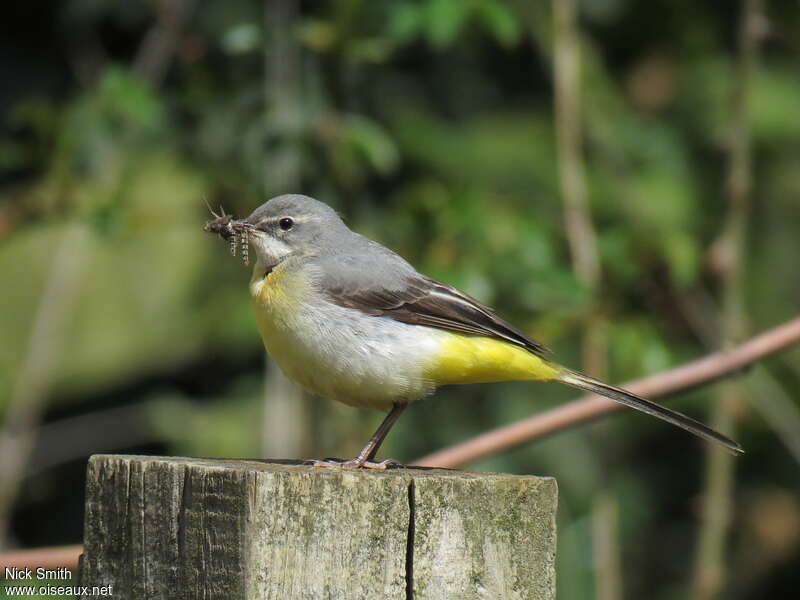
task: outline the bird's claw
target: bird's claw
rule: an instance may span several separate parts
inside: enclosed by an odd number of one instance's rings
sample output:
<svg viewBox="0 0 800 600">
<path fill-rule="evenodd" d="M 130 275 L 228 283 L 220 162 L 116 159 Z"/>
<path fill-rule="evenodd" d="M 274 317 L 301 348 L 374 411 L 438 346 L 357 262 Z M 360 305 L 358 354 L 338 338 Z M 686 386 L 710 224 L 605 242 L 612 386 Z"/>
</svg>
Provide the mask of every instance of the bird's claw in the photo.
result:
<svg viewBox="0 0 800 600">
<path fill-rule="evenodd" d="M 346 460 L 330 458 L 324 459 L 314 459 L 303 462 L 305 464 L 320 467 L 350 469 L 350 470 L 362 468 L 383 471 L 393 467 L 403 467 L 404 465 L 398 461 L 390 458 L 379 462 L 375 462 L 367 460 L 361 460 L 357 458 Z"/>
</svg>

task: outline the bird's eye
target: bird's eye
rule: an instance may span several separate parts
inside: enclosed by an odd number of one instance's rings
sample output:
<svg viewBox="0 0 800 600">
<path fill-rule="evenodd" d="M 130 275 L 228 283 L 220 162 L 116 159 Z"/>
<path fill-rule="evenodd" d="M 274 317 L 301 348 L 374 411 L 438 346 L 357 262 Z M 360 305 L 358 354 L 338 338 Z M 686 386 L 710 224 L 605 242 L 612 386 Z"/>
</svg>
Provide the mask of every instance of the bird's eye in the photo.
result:
<svg viewBox="0 0 800 600">
<path fill-rule="evenodd" d="M 286 231 L 290 230 L 293 226 L 294 223 L 292 219 L 288 217 L 284 217 L 279 220 L 279 226 L 281 230 Z"/>
</svg>

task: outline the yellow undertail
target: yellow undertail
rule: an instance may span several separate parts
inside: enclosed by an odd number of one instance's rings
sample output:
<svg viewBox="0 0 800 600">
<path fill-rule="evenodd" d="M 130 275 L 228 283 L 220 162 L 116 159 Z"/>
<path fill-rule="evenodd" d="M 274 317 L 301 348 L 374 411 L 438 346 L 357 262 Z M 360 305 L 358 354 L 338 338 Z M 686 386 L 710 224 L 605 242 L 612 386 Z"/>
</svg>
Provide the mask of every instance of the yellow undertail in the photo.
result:
<svg viewBox="0 0 800 600">
<path fill-rule="evenodd" d="M 426 370 L 425 376 L 437 385 L 479 383 L 513 380 L 527 380 L 548 381 L 561 379 L 562 368 L 518 346 L 493 338 L 456 334 L 450 334 L 442 346 L 440 353 Z"/>
<path fill-rule="evenodd" d="M 739 444 L 696 420 L 627 391 L 550 362 L 522 348 L 506 342 L 487 337 L 451 334 L 444 343 L 441 352 L 426 372 L 426 376 L 437 385 L 475 383 L 514 380 L 558 381 L 574 387 L 600 395 L 668 422 L 706 440 L 720 444 L 736 454 L 744 452 Z"/>
</svg>

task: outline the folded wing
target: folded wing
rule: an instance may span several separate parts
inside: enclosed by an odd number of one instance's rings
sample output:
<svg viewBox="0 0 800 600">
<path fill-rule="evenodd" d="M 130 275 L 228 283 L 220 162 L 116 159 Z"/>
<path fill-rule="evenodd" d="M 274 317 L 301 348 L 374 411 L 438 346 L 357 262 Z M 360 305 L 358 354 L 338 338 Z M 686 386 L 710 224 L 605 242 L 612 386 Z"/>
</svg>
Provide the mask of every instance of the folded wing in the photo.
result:
<svg viewBox="0 0 800 600">
<path fill-rule="evenodd" d="M 393 288 L 374 284 L 355 288 L 333 285 L 325 290 L 329 300 L 341 306 L 357 309 L 371 315 L 388 317 L 402 322 L 438 328 L 463 333 L 486 336 L 503 340 L 522 347 L 540 356 L 547 350 L 543 345 L 498 316 L 490 309 L 468 295 L 445 283 L 415 273 L 395 282 Z"/>
</svg>

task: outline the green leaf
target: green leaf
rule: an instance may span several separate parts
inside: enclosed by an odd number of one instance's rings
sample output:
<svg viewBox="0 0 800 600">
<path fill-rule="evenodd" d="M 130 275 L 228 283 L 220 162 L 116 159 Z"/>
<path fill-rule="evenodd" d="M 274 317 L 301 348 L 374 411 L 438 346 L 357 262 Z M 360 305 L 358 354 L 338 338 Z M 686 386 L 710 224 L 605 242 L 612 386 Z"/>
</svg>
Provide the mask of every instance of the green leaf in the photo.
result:
<svg viewBox="0 0 800 600">
<path fill-rule="evenodd" d="M 788 72 L 776 69 L 771 71 L 765 70 L 760 72 L 753 82 L 751 98 L 752 102 L 751 110 L 753 126 L 753 135 L 759 141 L 770 143 L 776 143 L 787 142 L 796 144 L 800 143 L 800 121 L 797 117 L 800 106 L 800 82 L 795 71 Z"/>
<path fill-rule="evenodd" d="M 321 52 L 328 51 L 335 46 L 338 40 L 338 33 L 335 24 L 330 22 L 317 19 L 318 20 L 309 20 L 299 27 L 298 32 L 299 36 L 303 43 L 309 47 Z"/>
<path fill-rule="evenodd" d="M 515 45 L 519 42 L 521 35 L 521 31 L 519 22 L 506 4 L 493 0 L 481 0 L 476 6 L 476 11 L 479 17 L 501 45 L 507 47 L 511 47 Z"/>
<path fill-rule="evenodd" d="M 346 138 L 350 144 L 364 155 L 373 168 L 382 174 L 387 174 L 395 169 L 399 161 L 399 155 L 394 142 L 386 130 L 374 121 L 359 115 L 351 115 L 346 118 L 345 126 L 346 130 Z"/>
<path fill-rule="evenodd" d="M 421 31 L 423 24 L 423 16 L 421 6 L 407 2 L 396 2 L 391 4 L 391 10 L 389 15 L 388 34 L 395 41 L 401 43 L 407 42 L 413 38 Z"/>
<path fill-rule="evenodd" d="M 106 72 L 99 85 L 96 97 L 107 112 L 130 120 L 136 125 L 147 128 L 151 128 L 157 125 L 162 116 L 162 108 L 159 100 L 147 84 L 127 70 L 119 67 L 113 67 Z"/>
<path fill-rule="evenodd" d="M 425 15 L 427 36 L 432 45 L 438 49 L 442 49 L 452 44 L 466 21 L 470 8 L 470 4 L 461 0 L 430 0 L 427 5 L 427 9 Z"/>
<path fill-rule="evenodd" d="M 687 286 L 695 281 L 700 265 L 700 250 L 695 239 L 686 233 L 680 232 L 674 232 L 666 238 L 664 245 L 664 251 L 673 280 L 680 286 Z"/>
</svg>

